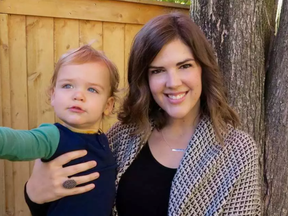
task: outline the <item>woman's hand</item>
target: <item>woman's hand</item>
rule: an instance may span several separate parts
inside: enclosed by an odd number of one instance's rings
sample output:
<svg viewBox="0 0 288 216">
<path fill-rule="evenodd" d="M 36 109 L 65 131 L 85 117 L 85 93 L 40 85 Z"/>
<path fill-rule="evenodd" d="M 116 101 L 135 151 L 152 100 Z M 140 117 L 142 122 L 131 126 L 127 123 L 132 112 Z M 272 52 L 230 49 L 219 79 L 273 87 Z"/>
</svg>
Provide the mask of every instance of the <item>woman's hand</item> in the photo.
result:
<svg viewBox="0 0 288 216">
<path fill-rule="evenodd" d="M 79 194 L 92 190 L 95 186 L 94 184 L 90 184 L 83 186 L 70 189 L 65 189 L 62 184 L 70 176 L 87 170 L 96 166 L 96 161 L 91 161 L 63 168 L 62 166 L 72 160 L 78 158 L 82 157 L 88 153 L 84 150 L 80 150 L 66 153 L 47 163 L 43 163 L 40 159 L 36 160 L 31 177 L 28 181 L 26 187 L 27 193 L 31 201 L 40 204 L 57 200 L 66 196 L 74 195 Z M 77 185 L 91 181 L 100 177 L 98 172 L 83 176 L 72 177 L 77 183 Z"/>
</svg>

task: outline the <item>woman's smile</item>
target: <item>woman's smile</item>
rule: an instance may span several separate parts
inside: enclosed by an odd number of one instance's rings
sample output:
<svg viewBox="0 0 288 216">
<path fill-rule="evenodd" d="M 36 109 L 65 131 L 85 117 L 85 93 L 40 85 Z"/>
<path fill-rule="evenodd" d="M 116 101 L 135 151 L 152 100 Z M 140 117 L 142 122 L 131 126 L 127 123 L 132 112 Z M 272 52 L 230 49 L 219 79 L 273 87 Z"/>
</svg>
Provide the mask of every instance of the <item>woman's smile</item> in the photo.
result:
<svg viewBox="0 0 288 216">
<path fill-rule="evenodd" d="M 187 92 L 173 93 L 165 94 L 169 101 L 169 102 L 173 104 L 177 104 L 183 102 L 185 100 L 186 96 L 187 95 L 189 91 L 185 91 Z"/>
</svg>

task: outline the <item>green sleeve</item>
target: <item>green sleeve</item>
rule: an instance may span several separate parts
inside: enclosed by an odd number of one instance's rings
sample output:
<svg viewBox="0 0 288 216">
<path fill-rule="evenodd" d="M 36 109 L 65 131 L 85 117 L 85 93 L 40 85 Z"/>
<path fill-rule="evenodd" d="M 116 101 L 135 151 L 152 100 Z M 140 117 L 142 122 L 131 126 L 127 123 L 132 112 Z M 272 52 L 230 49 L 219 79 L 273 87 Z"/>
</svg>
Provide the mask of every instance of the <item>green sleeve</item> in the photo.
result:
<svg viewBox="0 0 288 216">
<path fill-rule="evenodd" d="M 0 159 L 5 159 L 13 161 L 22 161 L 33 160 L 39 158 L 49 159 L 55 152 L 58 146 L 60 138 L 60 134 L 58 129 L 55 125 L 51 124 L 42 124 L 38 128 L 30 130 L 15 130 L 10 128 L 4 127 L 0 127 Z"/>
</svg>

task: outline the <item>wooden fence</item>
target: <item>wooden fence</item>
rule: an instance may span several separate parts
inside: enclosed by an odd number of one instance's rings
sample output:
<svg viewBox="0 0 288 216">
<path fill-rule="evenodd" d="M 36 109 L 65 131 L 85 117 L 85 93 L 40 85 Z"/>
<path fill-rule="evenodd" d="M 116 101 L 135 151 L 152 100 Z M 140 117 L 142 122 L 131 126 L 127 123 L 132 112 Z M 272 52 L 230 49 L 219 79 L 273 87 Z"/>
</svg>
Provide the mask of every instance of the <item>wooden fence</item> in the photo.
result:
<svg viewBox="0 0 288 216">
<path fill-rule="evenodd" d="M 46 90 L 53 72 L 54 65 L 58 58 L 69 49 L 76 48 L 95 39 L 94 48 L 104 51 L 108 57 L 117 64 L 121 79 L 121 87 L 126 86 L 126 64 L 132 40 L 134 36 L 147 21 L 155 16 L 177 10 L 187 14 L 190 10 L 186 6 L 148 1 L 126 1 L 90 0 L 0 0 L 0 100 L 0 125 L 20 129 L 30 129 L 38 126 L 42 123 L 52 123 L 56 120 L 53 110 L 47 101 Z M 0 216 L 26 216 L 30 214 L 23 197 L 23 187 L 29 176 L 34 162 L 11 162 L 0 160 Z M 110 118 L 103 123 L 104 132 L 115 122 L 115 118 Z"/>
</svg>

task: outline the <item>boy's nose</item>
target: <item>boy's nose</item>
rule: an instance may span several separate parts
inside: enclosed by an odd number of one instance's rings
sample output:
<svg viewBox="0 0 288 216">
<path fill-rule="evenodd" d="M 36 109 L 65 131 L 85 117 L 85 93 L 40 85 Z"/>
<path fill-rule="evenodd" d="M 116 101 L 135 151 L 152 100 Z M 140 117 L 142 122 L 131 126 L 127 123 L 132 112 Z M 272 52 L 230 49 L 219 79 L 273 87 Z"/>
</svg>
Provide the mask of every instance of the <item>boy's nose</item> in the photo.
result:
<svg viewBox="0 0 288 216">
<path fill-rule="evenodd" d="M 85 96 L 84 95 L 81 91 L 77 91 L 73 96 L 73 100 L 81 101 L 84 102 L 85 100 Z"/>
</svg>

